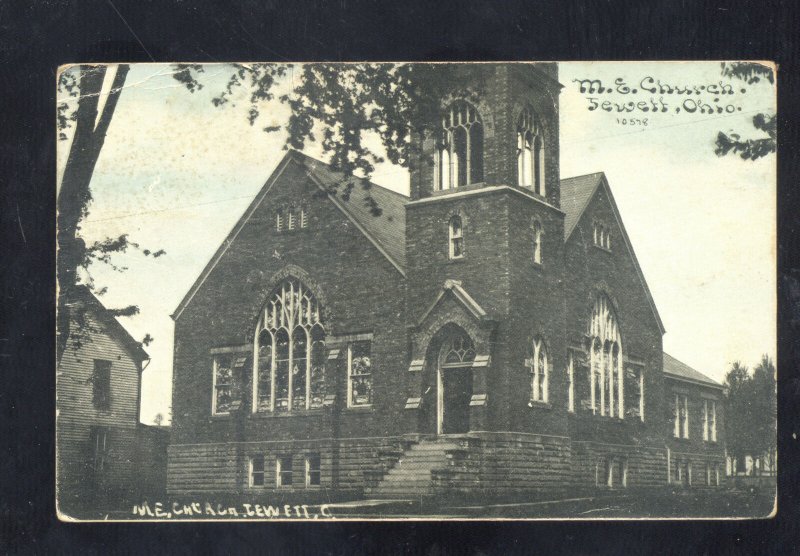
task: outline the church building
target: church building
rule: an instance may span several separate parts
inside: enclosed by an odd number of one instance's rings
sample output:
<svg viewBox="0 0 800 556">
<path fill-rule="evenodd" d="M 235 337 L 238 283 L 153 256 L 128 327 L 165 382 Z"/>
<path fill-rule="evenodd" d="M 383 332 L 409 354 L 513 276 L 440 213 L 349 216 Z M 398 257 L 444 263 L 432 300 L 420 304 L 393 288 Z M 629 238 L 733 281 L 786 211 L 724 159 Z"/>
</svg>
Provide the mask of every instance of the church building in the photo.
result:
<svg viewBox="0 0 800 556">
<path fill-rule="evenodd" d="M 167 487 L 171 495 L 221 493 L 247 495 L 318 490 L 342 498 L 396 498 L 451 494 L 472 496 L 521 497 L 576 490 L 718 484 L 725 464 L 721 385 L 662 352 L 663 324 L 603 173 L 561 179 L 559 168 L 559 84 L 556 63 L 441 65 L 451 76 L 452 90 L 442 90 L 441 111 L 419 142 L 419 159 L 412 164 L 409 197 L 357 179 L 348 199 L 342 192 L 343 176 L 326 164 L 295 151 L 288 152 L 174 312 L 173 430 L 169 449 Z"/>
</svg>

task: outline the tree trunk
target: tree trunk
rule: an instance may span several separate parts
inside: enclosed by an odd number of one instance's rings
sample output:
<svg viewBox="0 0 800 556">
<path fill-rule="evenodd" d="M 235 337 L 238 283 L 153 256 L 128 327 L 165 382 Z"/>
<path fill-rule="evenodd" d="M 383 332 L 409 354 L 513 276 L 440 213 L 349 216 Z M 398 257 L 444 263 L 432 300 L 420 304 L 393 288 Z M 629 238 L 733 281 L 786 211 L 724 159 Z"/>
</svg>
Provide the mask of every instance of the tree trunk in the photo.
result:
<svg viewBox="0 0 800 556">
<path fill-rule="evenodd" d="M 70 331 L 70 317 L 67 303 L 76 284 L 78 268 L 85 263 L 85 244 L 77 235 L 78 224 L 86 213 L 91 197 L 90 184 L 94 169 L 103 146 L 107 132 L 129 69 L 128 65 L 120 65 L 117 69 L 108 97 L 98 120 L 98 103 L 107 68 L 106 66 L 81 66 L 77 115 L 73 140 L 64 170 L 57 202 L 57 270 L 58 305 L 57 310 L 57 357 L 59 361 L 67 345 Z"/>
</svg>

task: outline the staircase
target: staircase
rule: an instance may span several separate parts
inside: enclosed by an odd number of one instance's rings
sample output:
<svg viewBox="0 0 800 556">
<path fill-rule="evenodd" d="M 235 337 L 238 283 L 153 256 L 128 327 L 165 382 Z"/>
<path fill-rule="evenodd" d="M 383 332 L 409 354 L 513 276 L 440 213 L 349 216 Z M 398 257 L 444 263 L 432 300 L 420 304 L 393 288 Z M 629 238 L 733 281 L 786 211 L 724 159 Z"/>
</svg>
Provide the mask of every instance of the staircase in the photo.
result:
<svg viewBox="0 0 800 556">
<path fill-rule="evenodd" d="M 403 452 L 395 464 L 383 477 L 375 487 L 367 489 L 366 494 L 368 499 L 397 499 L 418 498 L 432 494 L 431 489 L 432 483 L 431 470 L 449 467 L 446 451 L 459 448 L 452 440 L 444 439 L 432 439 L 430 440 L 421 440 Z"/>
</svg>

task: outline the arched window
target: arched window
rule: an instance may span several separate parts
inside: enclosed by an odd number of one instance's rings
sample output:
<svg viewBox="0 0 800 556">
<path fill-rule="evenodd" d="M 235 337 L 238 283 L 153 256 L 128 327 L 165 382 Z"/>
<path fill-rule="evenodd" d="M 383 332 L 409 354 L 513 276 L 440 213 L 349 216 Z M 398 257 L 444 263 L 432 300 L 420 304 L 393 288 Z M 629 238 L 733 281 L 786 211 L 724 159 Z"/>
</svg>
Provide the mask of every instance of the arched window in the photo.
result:
<svg viewBox="0 0 800 556">
<path fill-rule="evenodd" d="M 609 416 L 623 418 L 624 414 L 624 404 L 623 375 L 621 337 L 617 321 L 610 300 L 603 294 L 597 298 L 593 308 L 589 327 L 590 365 L 590 385 L 591 407 L 593 412 Z"/>
<path fill-rule="evenodd" d="M 458 214 L 451 217 L 449 224 L 449 259 L 456 259 L 464 257 L 464 244 L 462 219 Z"/>
<path fill-rule="evenodd" d="M 476 354 L 472 340 L 465 334 L 461 333 L 453 336 L 443 350 L 442 363 L 443 366 L 458 367 L 465 365 L 471 364 L 475 358 Z"/>
<path fill-rule="evenodd" d="M 475 108 L 465 101 L 456 101 L 449 106 L 442 119 L 442 128 L 439 132 L 439 136 L 435 156 L 436 160 L 434 190 L 446 190 L 469 184 L 483 181 L 483 128 L 480 116 Z"/>
<path fill-rule="evenodd" d="M 542 227 L 541 223 L 536 219 L 533 224 L 533 261 L 538 264 L 541 264 L 542 260 Z"/>
<path fill-rule="evenodd" d="M 533 401 L 546 403 L 548 401 L 549 365 L 548 355 L 546 346 L 542 338 L 536 337 L 529 346 L 527 363 L 531 374 L 531 400 Z"/>
<path fill-rule="evenodd" d="M 321 317 L 321 309 L 311 291 L 296 279 L 290 279 L 282 283 L 263 308 L 256 329 L 254 351 L 253 412 L 267 411 L 286 412 L 319 408 L 323 406 L 324 392 L 324 347 L 325 333 Z"/>
<path fill-rule="evenodd" d="M 538 118 L 530 108 L 526 108 L 521 114 L 517 126 L 517 149 L 518 185 L 532 188 L 534 192 L 542 196 L 546 195 L 544 173 L 544 151 L 543 130 Z"/>
</svg>

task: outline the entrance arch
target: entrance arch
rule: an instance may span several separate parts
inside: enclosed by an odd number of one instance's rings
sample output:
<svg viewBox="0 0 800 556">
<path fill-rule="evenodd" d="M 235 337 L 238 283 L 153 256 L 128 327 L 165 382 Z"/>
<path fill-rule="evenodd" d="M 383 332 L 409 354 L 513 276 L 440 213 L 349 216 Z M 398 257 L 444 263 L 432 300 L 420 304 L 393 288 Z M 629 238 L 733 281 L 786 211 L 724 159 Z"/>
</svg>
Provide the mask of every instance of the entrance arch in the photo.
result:
<svg viewBox="0 0 800 556">
<path fill-rule="evenodd" d="M 470 430 L 470 403 L 473 393 L 473 373 L 472 369 L 476 354 L 474 342 L 464 330 L 455 325 L 448 325 L 441 330 L 438 352 L 436 356 L 436 417 L 435 430 L 436 434 L 454 434 L 465 433 Z"/>
</svg>

